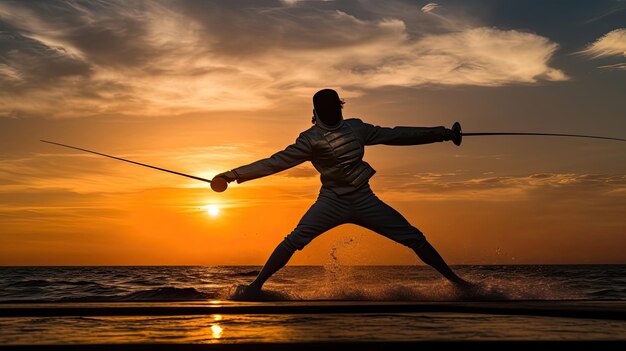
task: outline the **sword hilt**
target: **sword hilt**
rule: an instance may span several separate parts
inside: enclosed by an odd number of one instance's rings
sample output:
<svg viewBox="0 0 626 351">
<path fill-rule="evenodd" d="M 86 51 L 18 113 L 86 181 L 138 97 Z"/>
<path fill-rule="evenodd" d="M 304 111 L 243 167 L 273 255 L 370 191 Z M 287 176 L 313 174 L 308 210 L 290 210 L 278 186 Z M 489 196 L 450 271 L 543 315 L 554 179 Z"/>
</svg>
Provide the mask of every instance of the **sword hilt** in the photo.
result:
<svg viewBox="0 0 626 351">
<path fill-rule="evenodd" d="M 455 136 L 453 140 L 452 140 L 455 145 L 460 146 L 462 142 L 462 135 L 463 137 L 461 126 L 459 122 L 455 122 L 452 127 L 451 129 L 453 132 Z"/>
<path fill-rule="evenodd" d="M 226 179 L 222 177 L 215 177 L 211 180 L 210 185 L 211 189 L 216 192 L 221 192 L 225 191 L 228 187 L 228 183 Z"/>
</svg>

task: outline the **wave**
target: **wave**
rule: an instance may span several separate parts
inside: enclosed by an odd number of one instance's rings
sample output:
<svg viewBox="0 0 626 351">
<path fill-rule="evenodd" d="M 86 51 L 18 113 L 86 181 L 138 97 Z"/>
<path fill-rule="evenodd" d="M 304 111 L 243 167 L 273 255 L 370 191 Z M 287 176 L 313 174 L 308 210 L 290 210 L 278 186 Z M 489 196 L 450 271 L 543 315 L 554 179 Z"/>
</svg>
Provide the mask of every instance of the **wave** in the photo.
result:
<svg viewBox="0 0 626 351">
<path fill-rule="evenodd" d="M 10 283 L 5 286 L 9 287 L 42 287 L 47 286 L 53 284 L 49 281 L 47 280 L 43 280 L 38 279 L 34 280 L 19 281 L 11 283 Z"/>
<path fill-rule="evenodd" d="M 589 296 L 595 298 L 619 298 L 623 296 L 626 291 L 626 289 L 600 289 L 588 293 Z"/>
<path fill-rule="evenodd" d="M 260 270 L 250 270 L 252 271 L 247 271 L 236 274 L 236 275 L 241 276 L 257 276 L 260 272 Z"/>
<path fill-rule="evenodd" d="M 235 277 L 239 276 L 244 277 L 253 277 L 257 276 L 260 272 L 260 270 L 250 270 L 241 272 L 226 273 L 226 275 L 231 276 L 235 276 Z"/>
<path fill-rule="evenodd" d="M 64 285 L 81 286 L 93 286 L 104 287 L 103 285 L 96 282 L 83 280 L 77 281 L 60 281 L 52 280 L 32 279 L 34 280 L 29 280 L 13 282 L 6 285 L 8 287 L 37 287 L 60 286 Z"/>
<path fill-rule="evenodd" d="M 103 296 L 94 296 L 68 297 L 61 299 L 61 301 L 72 302 L 109 302 L 132 301 L 150 301 L 154 302 L 159 301 L 194 301 L 211 299 L 216 297 L 217 295 L 199 291 L 194 288 L 192 288 L 160 287 L 162 288 L 151 289 L 138 291 L 123 295 Z"/>
<path fill-rule="evenodd" d="M 152 289 L 134 292 L 122 297 L 122 301 L 170 301 L 193 300 L 203 300 L 212 298 L 214 295 L 209 293 L 201 292 L 194 288 L 161 287 L 163 288 Z"/>
</svg>

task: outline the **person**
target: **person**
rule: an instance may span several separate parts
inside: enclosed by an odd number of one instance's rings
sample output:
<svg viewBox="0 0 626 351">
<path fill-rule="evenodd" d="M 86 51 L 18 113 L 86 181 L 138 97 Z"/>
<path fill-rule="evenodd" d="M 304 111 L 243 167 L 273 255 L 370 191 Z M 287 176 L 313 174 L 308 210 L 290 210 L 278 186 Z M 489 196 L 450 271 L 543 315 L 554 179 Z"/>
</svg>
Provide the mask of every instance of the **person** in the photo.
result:
<svg viewBox="0 0 626 351">
<path fill-rule="evenodd" d="M 253 298 L 259 295 L 264 284 L 273 274 L 286 265 L 296 250 L 301 250 L 317 236 L 341 224 L 350 223 L 365 227 L 412 249 L 422 261 L 434 268 L 456 286 L 463 288 L 471 285 L 452 271 L 432 245 L 426 239 L 422 232 L 408 222 L 401 214 L 378 198 L 369 186 L 369 180 L 376 171 L 363 159 L 365 146 L 381 144 L 388 145 L 416 145 L 461 139 L 460 133 L 444 127 L 381 127 L 366 123 L 356 118 L 344 119 L 342 113 L 344 102 L 334 89 L 323 89 L 313 95 L 313 126 L 301 133 L 293 144 L 267 158 L 218 174 L 215 178 L 221 177 L 228 182 L 241 183 L 280 172 L 309 160 L 319 173 L 322 185 L 316 202 L 309 208 L 295 228 L 275 249 L 253 282 L 237 288 L 234 298 L 239 299 Z"/>
</svg>

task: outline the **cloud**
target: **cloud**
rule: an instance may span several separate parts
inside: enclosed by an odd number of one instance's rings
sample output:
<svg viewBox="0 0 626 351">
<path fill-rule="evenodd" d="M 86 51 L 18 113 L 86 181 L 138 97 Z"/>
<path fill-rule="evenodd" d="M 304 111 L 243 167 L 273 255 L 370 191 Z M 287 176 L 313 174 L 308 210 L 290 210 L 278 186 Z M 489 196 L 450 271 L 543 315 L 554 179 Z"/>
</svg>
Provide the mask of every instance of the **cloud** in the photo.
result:
<svg viewBox="0 0 626 351">
<path fill-rule="evenodd" d="M 68 77 L 89 75 L 89 65 L 66 51 L 63 47 L 49 46 L 40 41 L 19 33 L 0 32 L 0 46 L 3 50 L 0 59 L 0 77 L 12 82 L 18 82 L 13 87 L 18 88 L 31 88 L 37 84 L 44 84 Z"/>
<path fill-rule="evenodd" d="M 615 64 L 605 65 L 599 66 L 599 68 L 603 68 L 611 70 L 626 70 L 626 63 L 619 63 Z"/>
<path fill-rule="evenodd" d="M 595 58 L 614 57 L 626 57 L 626 29 L 620 28 L 612 31 L 601 37 L 587 47 L 583 52 Z M 626 68 L 626 63 L 617 63 L 608 65 L 600 66 L 601 68 L 616 69 L 622 70 Z"/>
<path fill-rule="evenodd" d="M 175 115 L 203 111 L 270 109 L 287 102 L 310 97 L 311 91 L 328 85 L 341 88 L 346 95 L 358 95 L 367 90 L 389 86 L 456 85 L 496 86 L 566 80 L 568 76 L 548 64 L 558 46 L 547 38 L 528 32 L 477 26 L 415 33 L 408 30 L 404 20 L 382 15 L 364 19 L 334 8 L 334 3 L 303 2 L 297 6 L 278 6 L 253 2 L 239 4 L 198 2 L 61 2 L 49 3 L 11 2 L 0 4 L 0 83 L 5 88 L 0 95 L 0 116 L 36 116 L 73 117 L 115 114 L 149 116 Z M 432 3 L 422 8 L 431 11 L 437 6 Z"/>
<path fill-rule="evenodd" d="M 429 35 L 415 42 L 408 53 L 406 63 L 395 67 L 396 85 L 442 84 L 455 85 L 497 86 L 520 83 L 536 83 L 542 80 L 553 81 L 567 80 L 567 76 L 562 71 L 550 67 L 548 63 L 558 46 L 547 39 L 534 34 L 510 30 L 501 30 L 493 28 L 482 27 L 469 29 L 459 32 L 445 34 Z"/>
<path fill-rule="evenodd" d="M 429 3 L 422 7 L 420 11 L 424 13 L 429 13 L 433 11 L 440 6 L 436 3 Z"/>
<path fill-rule="evenodd" d="M 401 175 L 403 182 L 398 181 L 395 177 L 381 177 L 379 181 L 390 195 L 398 194 L 399 199 L 403 201 L 418 200 L 474 200 L 497 201 L 519 201 L 542 198 L 552 202 L 585 201 L 586 197 L 602 196 L 620 199 L 626 194 L 626 175 L 597 174 L 555 173 L 544 173 L 519 176 L 496 176 L 465 179 L 462 174 L 421 173 L 412 175 Z"/>
<path fill-rule="evenodd" d="M 621 29 L 616 29 L 610 32 L 598 39 L 593 43 L 589 45 L 585 51 L 595 57 L 618 56 L 626 56 L 626 29 L 620 28 Z"/>
</svg>

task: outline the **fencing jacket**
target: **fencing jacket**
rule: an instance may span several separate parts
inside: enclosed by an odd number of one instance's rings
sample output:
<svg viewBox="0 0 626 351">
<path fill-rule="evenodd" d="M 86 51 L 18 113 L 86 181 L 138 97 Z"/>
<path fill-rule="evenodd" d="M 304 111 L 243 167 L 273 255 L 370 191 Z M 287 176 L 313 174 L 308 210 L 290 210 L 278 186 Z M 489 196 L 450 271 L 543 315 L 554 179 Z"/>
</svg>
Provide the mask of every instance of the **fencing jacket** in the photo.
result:
<svg viewBox="0 0 626 351">
<path fill-rule="evenodd" d="M 232 170 L 238 175 L 238 183 L 270 175 L 290 168 L 307 161 L 311 161 L 316 170 L 321 174 L 321 180 L 323 187 L 329 188 L 340 195 L 354 191 L 369 180 L 376 171 L 363 159 L 365 146 L 378 144 L 393 145 L 413 145 L 424 144 L 449 140 L 449 135 L 445 127 L 396 127 L 392 128 L 376 126 L 366 123 L 359 119 L 354 118 L 344 120 L 335 127 L 330 127 L 318 123 L 300 134 L 293 144 L 269 157 Z"/>
</svg>

